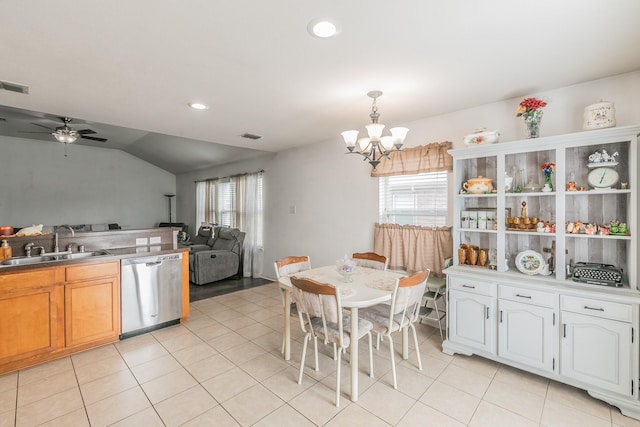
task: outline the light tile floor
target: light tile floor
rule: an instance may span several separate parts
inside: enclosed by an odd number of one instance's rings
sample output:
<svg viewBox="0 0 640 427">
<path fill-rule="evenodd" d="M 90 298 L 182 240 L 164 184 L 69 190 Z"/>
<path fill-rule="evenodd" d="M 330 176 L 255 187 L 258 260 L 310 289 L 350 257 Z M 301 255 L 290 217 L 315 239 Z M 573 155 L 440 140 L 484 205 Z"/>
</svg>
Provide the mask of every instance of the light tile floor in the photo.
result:
<svg viewBox="0 0 640 427">
<path fill-rule="evenodd" d="M 361 395 L 357 404 L 349 400 L 349 368 L 342 368 L 342 397 L 339 409 L 334 406 L 335 367 L 331 348 L 321 348 L 319 373 L 311 369 L 312 357 L 308 356 L 303 382 L 298 386 L 297 375 L 302 345 L 302 336 L 296 317 L 292 317 L 292 360 L 286 363 L 281 356 L 282 305 L 277 285 L 270 284 L 192 303 L 189 322 L 0 377 L 0 427 L 11 426 L 231 426 L 428 426 L 640 426 L 640 421 L 625 417 L 615 408 L 589 397 L 586 392 L 477 357 L 449 356 L 442 353 L 438 330 L 425 325 L 417 325 L 424 370 L 418 371 L 413 349 L 407 361 L 397 357 L 398 390 L 392 389 L 388 348 L 385 341 L 374 357 L 375 379 L 368 377 L 367 345 L 362 345 L 360 385 Z"/>
</svg>

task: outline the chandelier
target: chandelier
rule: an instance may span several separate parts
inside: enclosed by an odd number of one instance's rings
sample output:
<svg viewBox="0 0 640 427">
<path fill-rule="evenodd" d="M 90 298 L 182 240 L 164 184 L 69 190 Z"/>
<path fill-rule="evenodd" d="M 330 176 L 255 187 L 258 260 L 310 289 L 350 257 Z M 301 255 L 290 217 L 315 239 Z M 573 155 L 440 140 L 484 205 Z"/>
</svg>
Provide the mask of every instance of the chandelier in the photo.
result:
<svg viewBox="0 0 640 427">
<path fill-rule="evenodd" d="M 55 137 L 58 142 L 67 144 L 75 142 L 80 135 L 80 133 L 74 129 L 70 128 L 67 124 L 72 120 L 69 118 L 64 118 L 64 126 L 56 128 L 54 132 L 50 134 Z"/>
<path fill-rule="evenodd" d="M 389 158 L 389 154 L 393 151 L 399 151 L 403 144 L 407 133 L 410 129 L 403 127 L 390 128 L 391 135 L 381 136 L 385 125 L 378 122 L 379 116 L 376 100 L 382 95 L 382 91 L 372 91 L 366 94 L 373 99 L 372 110 L 370 116 L 372 123 L 366 126 L 368 137 L 358 138 L 359 131 L 355 130 L 350 130 L 341 132 L 348 150 L 348 154 L 361 154 L 368 161 L 375 170 L 383 157 Z"/>
</svg>

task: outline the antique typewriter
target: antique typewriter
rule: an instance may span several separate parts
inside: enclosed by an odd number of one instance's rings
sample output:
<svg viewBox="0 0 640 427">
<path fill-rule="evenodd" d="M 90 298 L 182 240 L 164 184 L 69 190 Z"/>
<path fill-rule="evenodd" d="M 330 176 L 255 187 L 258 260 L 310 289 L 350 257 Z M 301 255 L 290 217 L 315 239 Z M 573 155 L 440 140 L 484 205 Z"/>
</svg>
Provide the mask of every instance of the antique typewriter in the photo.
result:
<svg viewBox="0 0 640 427">
<path fill-rule="evenodd" d="M 616 267 L 612 265 L 607 264 L 591 263 L 579 262 L 574 265 L 572 277 L 573 281 L 591 284 L 619 287 L 623 285 L 622 280 L 622 269 Z"/>
</svg>

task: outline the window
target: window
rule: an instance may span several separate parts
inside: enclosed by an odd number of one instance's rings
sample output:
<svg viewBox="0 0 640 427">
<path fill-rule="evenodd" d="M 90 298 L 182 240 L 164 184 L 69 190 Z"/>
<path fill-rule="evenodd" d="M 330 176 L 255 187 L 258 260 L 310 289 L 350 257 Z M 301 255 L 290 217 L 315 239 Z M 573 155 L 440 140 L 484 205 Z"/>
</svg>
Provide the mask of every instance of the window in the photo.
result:
<svg viewBox="0 0 640 427">
<path fill-rule="evenodd" d="M 434 226 L 445 226 L 447 221 L 447 203 L 448 187 L 446 170 L 412 175 L 398 175 L 379 178 L 379 223 L 392 223 L 401 225 Z"/>
<path fill-rule="evenodd" d="M 199 181 L 196 185 L 196 219 L 198 226 L 202 223 L 213 223 L 221 226 L 236 227 L 246 231 L 248 221 L 254 221 L 257 229 L 260 242 L 262 238 L 263 217 L 263 173 L 256 173 L 253 179 L 248 179 L 249 175 L 245 175 L 222 179 Z"/>
</svg>

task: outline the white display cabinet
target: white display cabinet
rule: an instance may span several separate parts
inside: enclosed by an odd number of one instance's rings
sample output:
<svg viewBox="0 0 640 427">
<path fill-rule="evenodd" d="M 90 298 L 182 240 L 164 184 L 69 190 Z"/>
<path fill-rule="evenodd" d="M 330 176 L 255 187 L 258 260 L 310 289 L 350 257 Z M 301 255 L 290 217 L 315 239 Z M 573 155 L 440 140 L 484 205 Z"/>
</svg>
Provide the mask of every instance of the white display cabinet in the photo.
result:
<svg viewBox="0 0 640 427">
<path fill-rule="evenodd" d="M 640 419 L 640 354 L 638 342 L 640 287 L 638 280 L 638 190 L 640 183 L 638 176 L 640 126 L 630 126 L 451 150 L 454 162 L 453 227 L 454 265 L 446 270 L 449 310 L 448 323 L 449 333 L 442 350 L 449 354 L 476 354 L 587 390 L 591 395 L 619 407 L 624 414 Z M 576 263 L 608 264 L 623 270 L 622 286 L 612 286 L 574 281 L 571 274 Z M 475 246 L 495 255 L 485 266 L 461 264 L 456 251 L 463 245 Z M 463 183 L 478 177 L 491 179 L 495 191 L 474 195 L 463 190 Z M 555 163 L 555 171 L 551 176 L 553 191 L 542 191 L 544 179 L 541 165 Z M 523 260 L 525 251 L 541 262 L 539 268 L 530 268 Z M 477 218 L 493 217 L 480 227 Z M 598 163 L 592 159 L 598 155 L 609 160 Z M 625 227 L 609 227 L 622 222 Z"/>
</svg>

